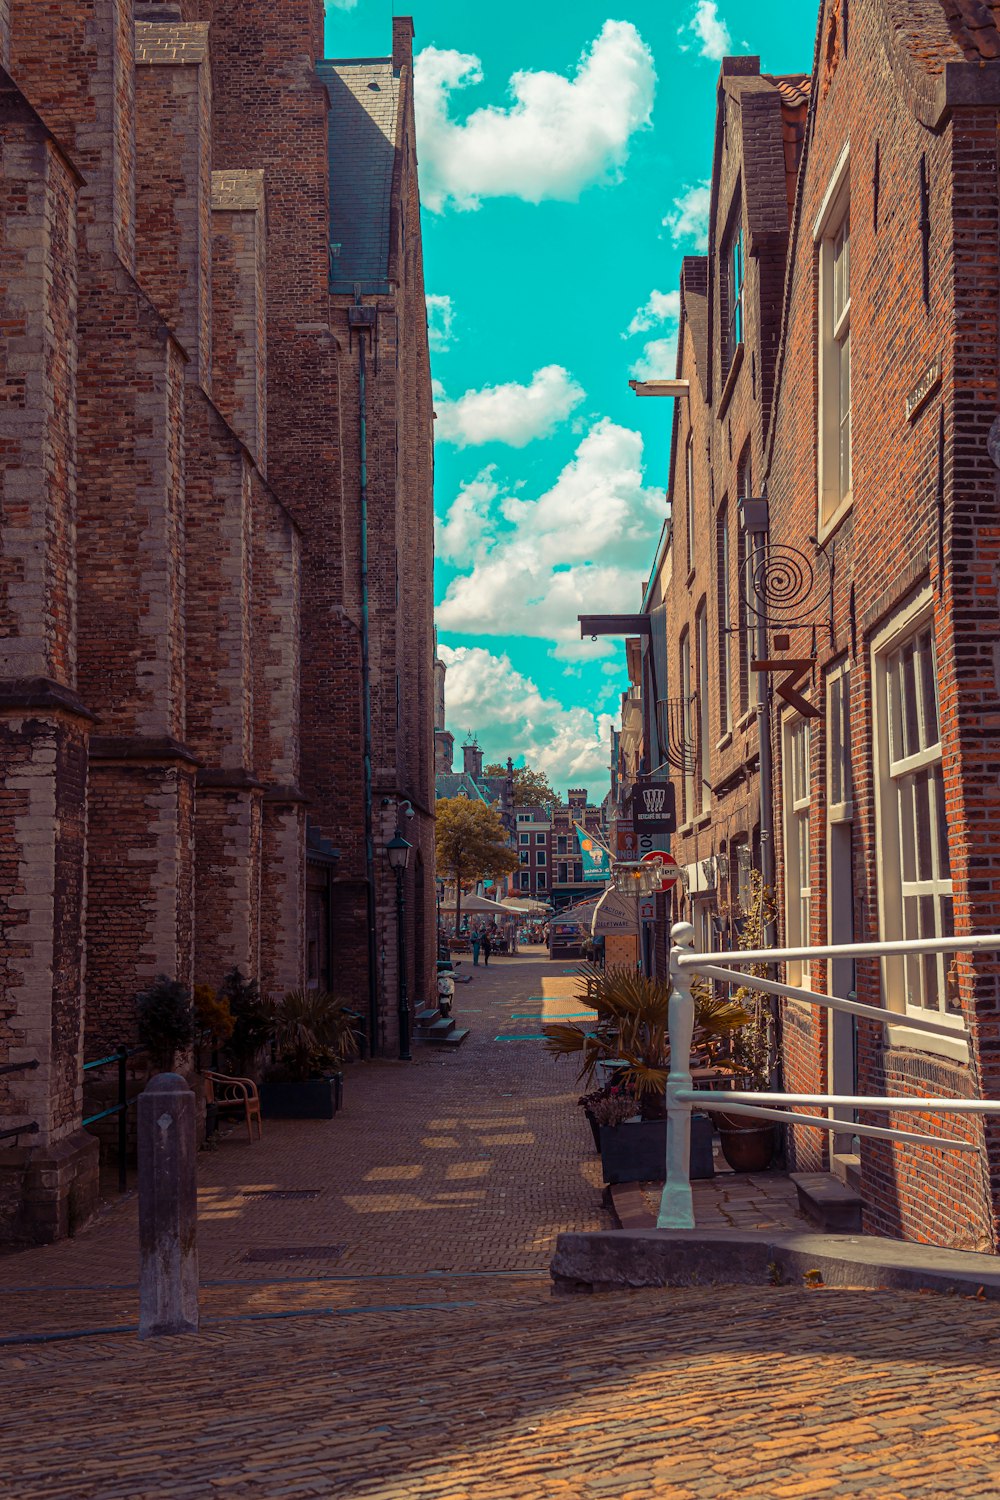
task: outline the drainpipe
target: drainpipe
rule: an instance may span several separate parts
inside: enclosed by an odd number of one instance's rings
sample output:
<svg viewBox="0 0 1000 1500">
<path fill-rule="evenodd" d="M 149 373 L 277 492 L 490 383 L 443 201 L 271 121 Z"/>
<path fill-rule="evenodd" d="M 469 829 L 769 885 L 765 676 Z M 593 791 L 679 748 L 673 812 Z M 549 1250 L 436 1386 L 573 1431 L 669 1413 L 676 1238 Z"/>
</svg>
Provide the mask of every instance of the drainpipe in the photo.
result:
<svg viewBox="0 0 1000 1500">
<path fill-rule="evenodd" d="M 368 525 L 366 363 L 365 328 L 373 328 L 376 311 L 372 308 L 362 308 L 359 289 L 355 287 L 355 305 L 350 310 L 349 321 L 358 338 L 358 400 L 360 467 L 359 499 L 360 503 L 360 564 L 364 796 L 368 967 L 368 1013 L 369 1055 L 374 1057 L 377 1047 L 378 1021 L 373 792 L 372 781 L 372 717 L 371 713 Z"/>
</svg>

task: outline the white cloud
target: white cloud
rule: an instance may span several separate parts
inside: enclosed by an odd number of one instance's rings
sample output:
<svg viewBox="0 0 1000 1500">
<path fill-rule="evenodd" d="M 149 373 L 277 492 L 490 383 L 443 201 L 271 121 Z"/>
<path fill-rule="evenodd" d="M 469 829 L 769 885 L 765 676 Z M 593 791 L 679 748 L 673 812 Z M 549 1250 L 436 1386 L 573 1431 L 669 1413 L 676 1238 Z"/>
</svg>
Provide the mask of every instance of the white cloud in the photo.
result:
<svg viewBox="0 0 1000 1500">
<path fill-rule="evenodd" d="M 510 105 L 476 108 L 462 123 L 450 118 L 451 94 L 484 81 L 479 57 L 427 46 L 415 58 L 414 94 L 421 165 L 421 189 L 424 205 L 438 213 L 450 202 L 462 209 L 478 209 L 485 197 L 512 196 L 535 204 L 547 198 L 573 202 L 587 185 L 617 178 L 625 161 L 631 135 L 649 123 L 655 89 L 655 72 L 651 53 L 634 24 L 609 20 L 580 58 L 572 78 L 546 71 L 519 70 L 509 81 Z"/>
<path fill-rule="evenodd" d="M 711 192 L 710 183 L 706 181 L 698 185 L 686 188 L 673 202 L 673 208 L 661 221 L 668 230 L 675 244 L 690 240 L 696 250 L 703 253 L 708 250 L 708 234 Z"/>
<path fill-rule="evenodd" d="M 453 329 L 454 309 L 451 297 L 446 294 L 427 294 L 425 299 L 427 309 L 429 342 L 432 350 L 443 352 L 450 347 Z"/>
<path fill-rule="evenodd" d="M 438 650 L 447 667 L 447 704 L 450 723 L 473 726 L 488 762 L 514 755 L 545 775 L 560 789 L 589 782 L 601 796 L 610 758 L 609 736 L 614 717 L 606 713 L 595 714 L 585 707 L 566 707 L 556 699 L 545 697 L 532 679 L 515 670 L 507 653 L 496 655 L 481 647 L 452 647 L 442 644 Z"/>
<path fill-rule="evenodd" d="M 512 494 L 491 497 L 488 518 L 480 530 L 470 571 L 452 580 L 436 615 L 442 630 L 481 635 L 523 634 L 555 642 L 554 654 L 567 660 L 606 655 L 612 647 L 603 639 L 595 643 L 579 640 L 578 613 L 620 612 L 636 606 L 651 551 L 665 512 L 663 495 L 643 486 L 642 436 L 605 418 L 593 424 L 550 489 L 535 500 Z M 460 495 L 446 517 L 445 530 L 464 524 L 465 495 Z"/>
<path fill-rule="evenodd" d="M 676 365 L 677 330 L 680 313 L 680 294 L 678 290 L 665 293 L 653 289 L 645 305 L 637 310 L 624 337 L 630 337 L 666 324 L 666 334 L 646 341 L 642 352 L 631 366 L 630 374 L 637 379 L 672 378 Z"/>
<path fill-rule="evenodd" d="M 436 530 L 436 551 L 444 560 L 469 563 L 477 550 L 489 523 L 492 506 L 499 493 L 499 488 L 493 477 L 495 466 L 488 466 L 472 481 L 463 485 L 450 508 L 446 520 L 438 522 Z"/>
<path fill-rule="evenodd" d="M 638 380 L 673 379 L 676 372 L 677 348 L 676 330 L 672 335 L 647 341 L 640 356 L 635 360 L 630 369 L 631 376 Z"/>
<path fill-rule="evenodd" d="M 698 0 L 692 19 L 679 33 L 692 32 L 700 43 L 700 56 L 719 61 L 731 54 L 733 46 L 731 34 L 725 21 L 720 17 L 718 5 L 715 0 Z"/>
<path fill-rule="evenodd" d="M 327 3 L 340 10 L 349 11 L 355 9 L 359 0 L 327 0 Z"/>
<path fill-rule="evenodd" d="M 468 391 L 454 402 L 441 395 L 435 401 L 436 415 L 435 438 L 462 447 L 497 441 L 521 448 L 532 440 L 549 435 L 584 400 L 585 392 L 562 366 L 550 365 L 535 371 L 528 386 L 514 382 Z"/>
<path fill-rule="evenodd" d="M 648 330 L 663 322 L 677 322 L 680 314 L 680 293 L 676 290 L 665 293 L 653 289 L 646 304 L 635 312 L 624 337 L 629 337 Z"/>
</svg>

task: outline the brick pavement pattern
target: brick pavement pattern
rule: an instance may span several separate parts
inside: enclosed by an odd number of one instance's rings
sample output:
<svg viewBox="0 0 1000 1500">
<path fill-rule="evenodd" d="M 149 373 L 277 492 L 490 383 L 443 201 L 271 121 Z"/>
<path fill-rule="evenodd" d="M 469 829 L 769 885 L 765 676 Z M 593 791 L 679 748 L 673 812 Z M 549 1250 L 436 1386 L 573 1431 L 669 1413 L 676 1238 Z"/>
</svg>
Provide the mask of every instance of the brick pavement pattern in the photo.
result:
<svg viewBox="0 0 1000 1500">
<path fill-rule="evenodd" d="M 457 992 L 456 1012 L 474 1034 L 453 1056 L 423 1050 L 414 1066 L 366 1065 L 349 1070 L 346 1110 L 329 1124 L 270 1123 L 260 1147 L 230 1137 L 201 1161 L 203 1332 L 141 1345 L 129 1328 L 135 1317 L 135 1203 L 120 1204 L 78 1239 L 0 1260 L 4 1332 L 120 1328 L 126 1331 L 0 1348 L 9 1415 L 0 1434 L 2 1490 L 20 1500 L 137 1500 L 201 1496 L 336 1496 L 351 1500 L 770 1500 L 832 1495 L 884 1500 L 997 1494 L 999 1307 L 970 1300 L 854 1291 L 718 1288 L 553 1299 L 544 1267 L 558 1229 L 604 1227 L 597 1167 L 569 1071 L 546 1058 L 540 1043 L 495 1041 L 525 1031 L 512 1017 L 566 997 L 561 971 L 532 957 L 497 962 Z M 245 1260 L 247 1252 L 313 1247 L 313 1259 Z M 317 1192 L 310 1198 L 243 1197 L 265 1189 Z"/>
</svg>

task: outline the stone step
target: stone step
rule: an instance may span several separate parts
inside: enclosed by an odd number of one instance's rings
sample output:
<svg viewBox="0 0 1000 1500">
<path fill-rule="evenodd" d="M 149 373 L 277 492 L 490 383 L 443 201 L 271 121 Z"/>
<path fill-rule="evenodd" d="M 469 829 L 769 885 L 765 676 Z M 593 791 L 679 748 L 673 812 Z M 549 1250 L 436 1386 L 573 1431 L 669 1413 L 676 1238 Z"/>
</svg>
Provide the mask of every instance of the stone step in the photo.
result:
<svg viewBox="0 0 1000 1500">
<path fill-rule="evenodd" d="M 430 1039 L 446 1035 L 455 1028 L 455 1018 L 437 1015 L 434 1020 L 419 1025 L 414 1033 L 422 1039 Z"/>
<path fill-rule="evenodd" d="M 861 1231 L 863 1202 L 861 1196 L 830 1173 L 793 1173 L 788 1174 L 796 1188 L 800 1209 L 809 1218 L 829 1233 L 852 1233 Z"/>
<path fill-rule="evenodd" d="M 415 1026 L 419 1027 L 431 1024 L 440 1017 L 440 1011 L 435 1007 L 427 1007 L 419 1009 L 415 1012 L 414 1019 Z"/>
<path fill-rule="evenodd" d="M 424 1029 L 415 1033 L 416 1040 L 425 1042 L 433 1046 L 454 1048 L 460 1046 L 465 1040 L 469 1034 L 469 1028 L 457 1029 L 454 1025 L 454 1021 L 448 1021 L 446 1030 L 439 1030 L 437 1026 Z"/>
</svg>

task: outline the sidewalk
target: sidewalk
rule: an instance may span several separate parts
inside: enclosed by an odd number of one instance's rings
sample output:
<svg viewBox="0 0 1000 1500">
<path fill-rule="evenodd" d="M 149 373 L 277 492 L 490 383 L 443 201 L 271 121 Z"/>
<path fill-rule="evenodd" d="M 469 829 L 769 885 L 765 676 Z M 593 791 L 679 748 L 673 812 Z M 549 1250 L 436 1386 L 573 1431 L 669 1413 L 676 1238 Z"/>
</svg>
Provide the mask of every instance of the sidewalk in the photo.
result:
<svg viewBox="0 0 1000 1500">
<path fill-rule="evenodd" d="M 251 1290 L 210 1284 L 301 1281 L 376 1275 L 394 1277 L 393 1297 L 412 1297 L 417 1279 L 449 1272 L 544 1272 L 558 1231 L 609 1228 L 612 1220 L 600 1207 L 600 1168 L 579 1110 L 573 1069 L 550 1058 L 540 1041 L 495 1040 L 538 1033 L 536 996 L 573 988 L 565 966 L 535 955 L 493 960 L 488 968 L 462 965 L 474 980 L 456 987 L 455 1016 L 472 1034 L 454 1053 L 415 1044 L 412 1064 L 381 1060 L 351 1065 L 345 1072 L 344 1109 L 331 1121 L 265 1121 L 263 1141 L 250 1145 L 239 1127 L 199 1159 L 199 1258 L 207 1305 L 233 1307 L 251 1299 Z M 137 1313 L 137 1214 L 134 1194 L 74 1239 L 0 1259 L 0 1286 L 6 1334 L 134 1323 Z M 565 1003 L 552 1000 L 545 1007 L 564 1013 Z"/>
</svg>

